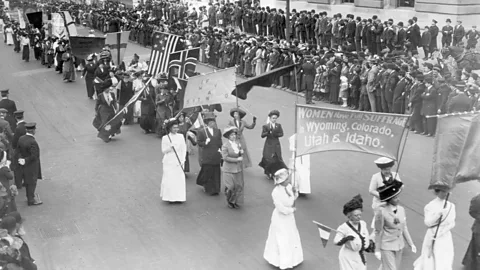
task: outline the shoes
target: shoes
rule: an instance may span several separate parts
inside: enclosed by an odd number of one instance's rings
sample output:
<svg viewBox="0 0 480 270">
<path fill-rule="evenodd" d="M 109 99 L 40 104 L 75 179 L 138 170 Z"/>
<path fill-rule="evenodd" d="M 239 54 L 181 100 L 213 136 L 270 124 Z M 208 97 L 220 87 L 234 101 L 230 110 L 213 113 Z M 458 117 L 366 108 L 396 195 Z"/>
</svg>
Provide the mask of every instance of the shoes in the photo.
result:
<svg viewBox="0 0 480 270">
<path fill-rule="evenodd" d="M 228 202 L 227 204 L 228 208 L 233 209 L 235 208 L 235 205 L 232 203 Z"/>
</svg>

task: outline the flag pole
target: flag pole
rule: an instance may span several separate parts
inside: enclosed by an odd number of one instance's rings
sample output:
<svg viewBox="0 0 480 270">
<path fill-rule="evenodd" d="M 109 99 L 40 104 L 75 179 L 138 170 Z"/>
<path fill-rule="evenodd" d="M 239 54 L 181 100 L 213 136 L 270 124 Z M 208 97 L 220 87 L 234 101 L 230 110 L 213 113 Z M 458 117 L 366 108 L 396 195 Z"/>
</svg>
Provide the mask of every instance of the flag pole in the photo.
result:
<svg viewBox="0 0 480 270">
<path fill-rule="evenodd" d="M 406 133 L 402 148 L 400 156 L 398 162 L 397 167 L 397 171 L 396 169 L 395 175 L 393 179 L 395 179 L 398 175 L 400 168 L 401 163 L 403 156 L 405 150 L 406 144 L 410 130 L 406 127 L 404 127 L 404 131 L 406 128 Z M 411 115 L 409 118 L 410 121 L 411 117 Z"/>
<path fill-rule="evenodd" d="M 176 148 L 172 145 L 171 147 L 174 152 L 178 162 L 181 168 L 183 172 L 184 170 L 183 166 L 179 158 L 178 154 L 175 149 Z M 168 140 L 169 138 L 170 143 L 173 143 L 169 135 L 170 134 L 167 134 Z"/>
<path fill-rule="evenodd" d="M 315 221 L 312 221 L 314 224 L 325 227 L 331 230 L 332 231 L 339 233 L 342 233 L 325 225 Z"/>
<path fill-rule="evenodd" d="M 294 139 L 294 143 L 293 172 L 294 178 L 293 176 L 292 183 L 295 188 L 297 183 L 296 179 L 298 175 L 298 173 L 296 170 L 297 149 L 297 111 L 298 111 L 297 107 L 299 98 L 298 97 L 299 92 L 297 80 L 297 67 L 295 63 L 294 70 L 294 77 L 296 93 L 296 99 L 294 108 L 295 112 L 294 113 L 295 117 L 294 124 L 295 135 Z M 293 206 L 295 206 L 295 202 L 294 200 Z"/>
<path fill-rule="evenodd" d="M 433 253 L 435 242 L 436 242 L 436 238 L 438 234 L 440 226 L 442 222 L 443 215 L 440 215 L 440 216 L 437 226 L 436 224 L 436 229 L 432 242 L 431 253 L 430 255 L 434 256 L 434 251 Z M 447 193 L 445 201 L 443 208 L 444 209 L 446 209 L 447 203 L 449 199 L 450 193 L 451 192 Z M 433 260 L 434 262 L 435 264 L 435 260 Z"/>
</svg>

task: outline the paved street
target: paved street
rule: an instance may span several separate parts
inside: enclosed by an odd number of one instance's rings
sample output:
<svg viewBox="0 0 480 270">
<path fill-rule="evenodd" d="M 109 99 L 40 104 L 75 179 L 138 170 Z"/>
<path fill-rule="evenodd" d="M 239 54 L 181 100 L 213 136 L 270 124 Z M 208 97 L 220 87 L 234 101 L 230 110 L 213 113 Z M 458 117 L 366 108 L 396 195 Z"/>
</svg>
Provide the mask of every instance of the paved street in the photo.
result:
<svg viewBox="0 0 480 270">
<path fill-rule="evenodd" d="M 187 179 L 187 203 L 179 205 L 170 205 L 159 198 L 162 169 L 161 141 L 155 135 L 144 135 L 138 125 L 122 127 L 122 134 L 107 144 L 96 137 L 96 131 L 91 124 L 94 116 L 94 101 L 87 99 L 84 82 L 78 77 L 75 83 L 64 83 L 60 75 L 33 60 L 28 63 L 21 61 L 21 55 L 13 52 L 13 48 L 1 44 L 0 49 L 0 88 L 8 88 L 19 109 L 25 110 L 26 121 L 37 121 L 37 140 L 40 144 L 44 180 L 39 182 L 37 189 L 44 203 L 37 207 L 27 207 L 24 188 L 17 198 L 18 209 L 26 219 L 27 241 L 41 270 L 97 270 L 138 269 L 213 270 L 273 269 L 262 258 L 273 206 L 270 194 L 273 186 L 257 165 L 245 172 L 246 191 L 245 206 L 239 210 L 232 210 L 226 207 L 224 196 L 208 197 L 194 183 L 199 168 L 196 155 L 191 156 L 191 172 Z M 323 269 L 338 269 L 338 248 L 331 243 L 324 249 L 312 219 L 335 228 L 345 220 L 342 212 L 343 204 L 359 193 L 364 197 L 364 218 L 369 224 L 372 218 L 371 199 L 367 192 L 371 175 L 378 171 L 372 161 L 377 157 L 364 154 L 345 152 L 320 153 L 312 156 L 312 195 L 298 199 L 296 218 L 302 241 L 305 261 L 298 269 L 304 270 Z M 415 243 L 420 253 L 425 229 L 423 222 L 423 206 L 434 197 L 426 188 L 429 182 L 434 139 L 410 133 L 399 173 L 407 186 L 400 199 L 407 210 L 408 224 Z M 282 139 L 283 157 L 289 159 L 288 138 L 294 131 L 294 95 L 275 89 L 267 89 L 249 94 L 249 99 L 239 103 L 260 119 L 255 130 L 247 130 L 245 134 L 254 165 L 260 161 L 264 142 L 260 138 L 260 127 L 271 109 L 277 109 L 282 113 L 278 121 L 283 125 L 286 136 Z M 470 227 L 473 221 L 468 214 L 469 201 L 480 189 L 478 183 L 468 183 L 457 186 L 450 199 L 457 205 L 457 225 L 454 231 L 455 253 L 455 269 L 460 269 L 460 263 L 470 238 Z M 126 53 L 128 60 L 135 52 L 145 59 L 150 50 L 130 43 Z M 227 104 L 217 118 L 219 127 L 223 129 L 229 118 L 228 112 L 235 104 Z M 411 269 L 416 256 L 406 249 L 402 269 Z M 376 269 L 378 261 L 368 254 L 369 269 Z M 199 66 L 199 72 L 209 72 L 210 68 Z M 249 123 L 253 117 L 249 115 L 245 118 Z"/>
</svg>

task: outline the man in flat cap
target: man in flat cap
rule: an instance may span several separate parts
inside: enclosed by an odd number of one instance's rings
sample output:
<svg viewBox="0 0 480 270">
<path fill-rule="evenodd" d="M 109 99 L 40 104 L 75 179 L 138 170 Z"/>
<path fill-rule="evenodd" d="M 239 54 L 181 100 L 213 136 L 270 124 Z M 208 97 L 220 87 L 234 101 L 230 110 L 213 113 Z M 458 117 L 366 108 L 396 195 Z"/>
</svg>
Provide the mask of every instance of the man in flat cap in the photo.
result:
<svg viewBox="0 0 480 270">
<path fill-rule="evenodd" d="M 35 192 L 38 179 L 42 179 L 40 156 L 40 148 L 34 137 L 36 129 L 36 123 L 27 123 L 25 126 L 27 133 L 19 138 L 16 150 L 18 159 L 14 162 L 18 162 L 18 170 L 19 175 L 16 174 L 15 177 L 20 177 L 19 181 L 23 180 L 26 190 L 27 201 L 29 206 L 40 205 L 42 203 Z"/>
<path fill-rule="evenodd" d="M 12 130 L 15 130 L 16 122 L 14 116 L 14 112 L 17 111 L 16 103 L 12 100 L 9 99 L 9 89 L 5 89 L 0 91 L 2 99 L 0 101 L 0 108 L 3 108 L 7 110 L 7 114 L 5 118 L 9 123 Z"/>
</svg>

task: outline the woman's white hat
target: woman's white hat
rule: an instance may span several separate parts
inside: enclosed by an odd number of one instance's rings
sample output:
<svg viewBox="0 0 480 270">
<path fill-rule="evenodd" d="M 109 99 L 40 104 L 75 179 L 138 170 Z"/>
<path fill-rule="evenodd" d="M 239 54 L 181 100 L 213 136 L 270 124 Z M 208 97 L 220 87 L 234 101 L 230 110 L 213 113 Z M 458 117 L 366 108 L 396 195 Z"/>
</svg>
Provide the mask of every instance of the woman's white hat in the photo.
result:
<svg viewBox="0 0 480 270">
<path fill-rule="evenodd" d="M 279 170 L 274 174 L 275 184 L 280 184 L 284 182 L 288 179 L 289 175 L 289 173 L 287 169 L 283 168 Z"/>
</svg>

